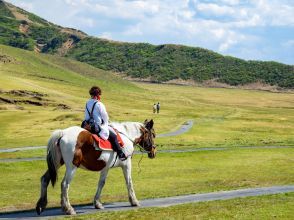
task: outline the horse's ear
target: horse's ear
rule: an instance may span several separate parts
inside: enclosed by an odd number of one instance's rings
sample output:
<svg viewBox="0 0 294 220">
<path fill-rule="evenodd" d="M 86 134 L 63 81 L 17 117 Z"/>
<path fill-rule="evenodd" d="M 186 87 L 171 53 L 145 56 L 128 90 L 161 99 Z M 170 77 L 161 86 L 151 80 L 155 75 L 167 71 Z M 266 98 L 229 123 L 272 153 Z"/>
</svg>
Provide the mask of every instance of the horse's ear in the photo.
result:
<svg viewBox="0 0 294 220">
<path fill-rule="evenodd" d="M 146 118 L 143 124 L 146 126 L 148 122 L 148 120 Z"/>
<path fill-rule="evenodd" d="M 152 129 L 154 124 L 153 119 L 152 119 L 146 124 L 146 128 L 149 130 L 151 130 Z"/>
</svg>

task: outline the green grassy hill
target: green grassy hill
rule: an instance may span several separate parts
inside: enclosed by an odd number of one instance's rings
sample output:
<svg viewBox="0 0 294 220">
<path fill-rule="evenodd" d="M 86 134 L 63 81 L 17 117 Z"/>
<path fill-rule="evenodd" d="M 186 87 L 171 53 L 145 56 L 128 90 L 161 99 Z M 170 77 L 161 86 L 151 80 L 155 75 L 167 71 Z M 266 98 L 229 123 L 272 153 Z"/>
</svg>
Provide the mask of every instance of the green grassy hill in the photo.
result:
<svg viewBox="0 0 294 220">
<path fill-rule="evenodd" d="M 161 45 L 157 46 L 144 43 L 129 43 L 117 42 L 91 37 L 80 31 L 55 25 L 35 15 L 0 0 L 0 43 L 3 44 L 44 53 L 58 54 L 63 56 L 67 56 L 105 70 L 110 70 L 126 74 L 132 77 L 146 79 L 157 82 L 164 82 L 177 79 L 186 80 L 192 80 L 201 83 L 210 80 L 231 85 L 241 85 L 259 82 L 277 86 L 284 88 L 294 88 L 294 66 L 275 62 L 247 61 L 233 57 L 223 56 L 217 53 L 201 48 L 176 45 Z"/>
<path fill-rule="evenodd" d="M 53 130 L 59 127 L 64 128 L 71 125 L 79 125 L 83 117 L 84 105 L 89 96 L 88 91 L 92 85 L 98 85 L 102 88 L 104 100 L 109 107 L 110 113 L 120 108 L 124 101 L 119 99 L 114 103 L 110 103 L 124 93 L 131 93 L 135 91 L 139 94 L 144 92 L 140 88 L 116 76 L 112 73 L 95 68 L 89 65 L 72 60 L 55 56 L 43 54 L 37 54 L 33 52 L 11 47 L 0 45 L 0 75 L 1 79 L 0 102 L 0 137 L 3 141 L 0 145 L 4 147 L 15 146 L 26 146 L 38 143 L 45 143 L 49 133 Z"/>
<path fill-rule="evenodd" d="M 112 121 L 143 121 L 147 118 L 155 120 L 157 133 L 163 133 L 178 129 L 186 120 L 194 119 L 196 124 L 189 132 L 179 137 L 173 137 L 161 138 L 156 141 L 160 148 L 177 148 L 231 146 L 270 145 L 293 145 L 293 93 L 274 93 L 234 89 L 219 89 L 157 84 L 131 83 L 122 79 L 113 73 L 98 69 L 90 65 L 54 55 L 40 54 L 31 51 L 0 45 L 0 74 L 1 80 L 0 103 L 0 148 L 23 146 L 45 145 L 51 131 L 57 129 L 80 124 L 83 118 L 84 105 L 88 97 L 88 89 L 93 85 L 99 85 L 103 91 L 102 99 L 106 106 Z M 153 102 L 161 102 L 162 110 L 160 114 L 152 114 Z"/>
</svg>

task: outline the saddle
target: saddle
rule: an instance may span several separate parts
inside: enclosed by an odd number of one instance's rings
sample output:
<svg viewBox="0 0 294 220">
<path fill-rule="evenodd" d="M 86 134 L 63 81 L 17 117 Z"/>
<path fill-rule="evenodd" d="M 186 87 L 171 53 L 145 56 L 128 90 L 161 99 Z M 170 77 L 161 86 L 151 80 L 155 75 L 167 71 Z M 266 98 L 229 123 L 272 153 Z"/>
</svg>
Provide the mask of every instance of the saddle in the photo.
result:
<svg viewBox="0 0 294 220">
<path fill-rule="evenodd" d="M 105 140 L 101 138 L 96 134 L 92 134 L 93 139 L 95 140 L 97 148 L 96 146 L 95 149 L 98 150 L 113 151 L 113 149 L 110 142 L 107 140 Z M 124 143 L 121 137 L 118 132 L 116 132 L 117 136 L 118 142 L 123 149 Z"/>
</svg>

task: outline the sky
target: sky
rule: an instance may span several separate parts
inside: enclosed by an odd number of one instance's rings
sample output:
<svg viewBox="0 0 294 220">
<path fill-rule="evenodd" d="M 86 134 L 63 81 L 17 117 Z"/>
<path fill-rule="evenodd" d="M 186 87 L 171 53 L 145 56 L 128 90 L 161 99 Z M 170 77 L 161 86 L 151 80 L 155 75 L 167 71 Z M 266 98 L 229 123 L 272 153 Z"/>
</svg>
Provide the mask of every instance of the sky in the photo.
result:
<svg viewBox="0 0 294 220">
<path fill-rule="evenodd" d="M 223 54 L 249 60 L 275 61 L 294 65 L 294 0 L 5 0 L 54 23 L 66 27 L 70 27 L 81 30 L 92 36 L 109 39 L 117 41 L 150 43 L 155 45 L 164 44 L 178 44 L 205 48 Z"/>
</svg>

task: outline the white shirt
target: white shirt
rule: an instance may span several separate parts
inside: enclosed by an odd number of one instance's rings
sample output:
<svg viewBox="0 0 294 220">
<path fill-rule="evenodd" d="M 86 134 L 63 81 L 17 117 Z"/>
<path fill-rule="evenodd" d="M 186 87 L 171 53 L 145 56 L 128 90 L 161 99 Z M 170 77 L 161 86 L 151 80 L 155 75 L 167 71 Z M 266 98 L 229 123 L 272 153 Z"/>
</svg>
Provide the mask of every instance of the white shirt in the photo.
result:
<svg viewBox="0 0 294 220">
<path fill-rule="evenodd" d="M 87 108 L 86 110 L 86 107 L 85 110 L 85 120 L 87 120 L 91 117 L 90 116 L 87 110 L 88 108 L 89 111 L 90 113 L 95 102 L 98 102 L 97 103 L 94 108 L 93 113 L 93 117 L 96 123 L 100 126 L 101 130 L 99 133 L 99 136 L 105 140 L 107 140 L 109 136 L 109 130 L 108 125 L 109 117 L 104 104 L 101 102 L 95 99 L 89 99 L 86 104 Z M 102 125 L 102 121 L 103 119 L 103 123 Z"/>
</svg>

